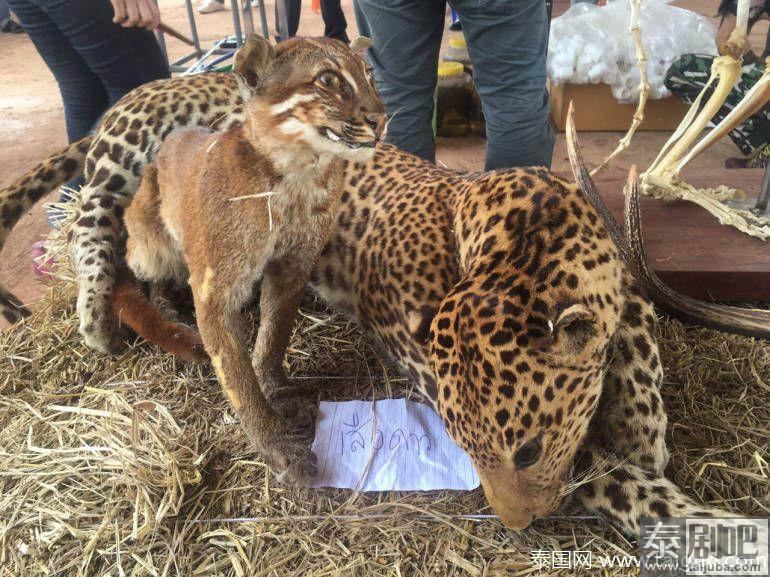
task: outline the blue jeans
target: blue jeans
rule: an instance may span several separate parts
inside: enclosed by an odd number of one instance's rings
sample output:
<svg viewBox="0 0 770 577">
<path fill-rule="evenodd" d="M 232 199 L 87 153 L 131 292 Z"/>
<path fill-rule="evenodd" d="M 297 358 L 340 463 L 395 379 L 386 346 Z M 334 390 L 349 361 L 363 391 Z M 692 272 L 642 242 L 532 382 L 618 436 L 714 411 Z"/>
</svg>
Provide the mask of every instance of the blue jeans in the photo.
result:
<svg viewBox="0 0 770 577">
<path fill-rule="evenodd" d="M 137 28 L 124 28 L 112 22 L 113 10 L 109 0 L 7 0 L 10 7 L 18 17 L 25 30 L 56 79 L 63 101 L 68 138 L 71 143 L 90 133 L 103 113 L 126 93 L 140 85 L 156 79 L 169 77 L 169 69 L 152 32 Z"/>
<path fill-rule="evenodd" d="M 474 83 L 481 99 L 486 122 L 487 144 L 486 169 L 516 166 L 541 165 L 550 166 L 554 141 L 549 115 L 549 100 L 546 88 L 546 51 L 549 26 L 544 0 L 452 0 L 451 5 L 458 12 L 474 69 Z M 373 39 L 375 45 L 367 52 L 390 119 L 388 140 L 404 150 L 434 161 L 435 149 L 431 123 L 440 46 L 445 22 L 446 0 L 354 0 L 354 7 L 360 33 Z"/>
<path fill-rule="evenodd" d="M 7 0 L 10 7 L 18 17 L 24 29 L 57 81 L 63 103 L 69 143 L 79 140 L 91 133 L 103 114 L 125 94 L 140 85 L 157 79 L 170 77 L 168 65 L 152 32 L 138 28 L 124 28 L 112 22 L 114 14 L 111 3 L 107 0 Z M 84 177 L 80 176 L 65 184 L 66 188 L 78 190 L 84 182 Z M 61 216 L 50 211 L 48 221 L 54 226 Z M 60 201 L 68 201 L 67 196 L 63 194 Z"/>
</svg>

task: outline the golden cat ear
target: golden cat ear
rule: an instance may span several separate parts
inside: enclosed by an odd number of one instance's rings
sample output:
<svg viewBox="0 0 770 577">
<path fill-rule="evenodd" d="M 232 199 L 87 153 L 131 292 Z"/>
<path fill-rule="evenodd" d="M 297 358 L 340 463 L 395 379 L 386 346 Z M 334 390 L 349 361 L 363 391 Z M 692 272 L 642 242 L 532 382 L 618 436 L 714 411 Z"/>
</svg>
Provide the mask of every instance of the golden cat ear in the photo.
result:
<svg viewBox="0 0 770 577">
<path fill-rule="evenodd" d="M 373 46 L 373 42 L 370 38 L 363 36 L 359 36 L 351 42 L 350 47 L 352 51 L 358 54 L 362 54 L 365 50 Z"/>
<path fill-rule="evenodd" d="M 256 86 L 258 80 L 270 66 L 275 57 L 275 51 L 273 46 L 269 40 L 260 35 L 254 34 L 249 34 L 246 38 L 244 43 L 236 52 L 234 57 L 233 72 L 241 75 L 249 86 L 253 87 Z"/>
</svg>

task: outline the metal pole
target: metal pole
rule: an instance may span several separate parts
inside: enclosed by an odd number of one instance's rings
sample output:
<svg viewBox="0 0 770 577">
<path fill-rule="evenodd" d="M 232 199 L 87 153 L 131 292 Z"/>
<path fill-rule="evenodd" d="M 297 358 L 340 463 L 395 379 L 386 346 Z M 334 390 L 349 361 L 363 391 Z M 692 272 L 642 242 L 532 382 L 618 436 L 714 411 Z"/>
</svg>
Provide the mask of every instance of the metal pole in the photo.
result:
<svg viewBox="0 0 770 577">
<path fill-rule="evenodd" d="M 191 34 L 194 45 L 196 56 L 201 57 L 202 52 L 197 31 L 197 28 L 194 16 L 194 12 L 192 4 L 192 0 L 185 0 L 185 2 Z"/>
<path fill-rule="evenodd" d="M 246 32 L 250 34 L 254 34 L 254 26 L 253 17 L 251 9 L 251 5 L 250 0 L 242 0 L 242 7 L 243 15 L 245 16 Z"/>
<path fill-rule="evenodd" d="M 240 20 L 240 9 L 239 5 L 238 0 L 231 0 L 231 10 L 233 18 L 233 23 L 236 39 L 237 45 L 242 46 L 243 40 L 241 27 Z"/>
<path fill-rule="evenodd" d="M 163 32 L 159 30 L 155 30 L 155 36 L 157 41 L 160 47 L 168 68 L 171 73 L 171 66 L 168 55 Z M 157 4 L 157 0 L 155 0 L 156 6 Z"/>
<path fill-rule="evenodd" d="M 167 65 L 170 70 L 170 63 L 165 42 L 164 33 L 159 30 L 155 30 L 155 36 L 164 57 Z"/>
<path fill-rule="evenodd" d="M 766 213 L 768 206 L 768 202 L 770 199 L 770 164 L 769 162 L 765 169 L 761 189 L 755 206 L 753 212 L 756 214 L 762 215 Z"/>
<path fill-rule="evenodd" d="M 262 29 L 263 35 L 264 37 L 269 39 L 269 31 L 267 19 L 266 14 L 266 9 L 264 4 L 264 0 L 260 0 L 259 5 L 259 11 Z"/>
</svg>

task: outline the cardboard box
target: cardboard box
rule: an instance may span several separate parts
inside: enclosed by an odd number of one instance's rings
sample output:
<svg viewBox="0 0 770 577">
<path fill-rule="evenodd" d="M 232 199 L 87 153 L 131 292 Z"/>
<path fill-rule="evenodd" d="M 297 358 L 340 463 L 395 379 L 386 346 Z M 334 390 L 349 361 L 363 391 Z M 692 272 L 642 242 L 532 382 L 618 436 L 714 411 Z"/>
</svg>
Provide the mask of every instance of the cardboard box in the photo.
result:
<svg viewBox="0 0 770 577">
<path fill-rule="evenodd" d="M 575 123 L 577 131 L 626 131 L 630 125 L 637 104 L 620 104 L 612 95 L 610 87 L 605 84 L 587 84 L 581 85 L 568 83 L 550 87 L 551 103 L 551 115 L 555 128 L 560 131 L 564 131 L 569 103 L 572 99 L 575 106 Z M 648 100 L 645 109 L 645 117 L 639 129 L 645 131 L 670 131 L 676 128 L 689 108 L 672 95 L 663 99 Z"/>
</svg>

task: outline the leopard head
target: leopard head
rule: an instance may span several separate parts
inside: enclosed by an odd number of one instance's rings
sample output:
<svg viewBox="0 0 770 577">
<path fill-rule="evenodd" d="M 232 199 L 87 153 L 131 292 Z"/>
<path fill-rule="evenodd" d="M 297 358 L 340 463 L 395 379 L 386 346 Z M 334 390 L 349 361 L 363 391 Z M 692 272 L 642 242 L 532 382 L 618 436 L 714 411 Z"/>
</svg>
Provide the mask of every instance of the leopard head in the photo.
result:
<svg viewBox="0 0 770 577">
<path fill-rule="evenodd" d="M 437 380 L 437 406 L 452 438 L 469 453 L 477 469 L 488 501 L 509 528 L 524 529 L 536 518 L 549 514 L 560 504 L 575 456 L 599 402 L 610 343 L 619 323 L 622 301 L 621 276 L 622 266 L 616 250 L 600 220 L 583 199 L 554 181 L 546 186 L 531 176 L 508 182 L 495 182 L 496 200 L 463 205 L 456 232 L 464 276 L 442 302 L 432 322 L 430 336 L 431 358 Z"/>
<path fill-rule="evenodd" d="M 270 146 L 301 146 L 318 156 L 333 155 L 354 161 L 366 161 L 373 156 L 375 144 L 383 137 L 385 126 L 384 107 L 375 87 L 372 74 L 360 52 L 372 43 L 365 39 L 357 39 L 350 48 L 340 41 L 326 38 L 291 38 L 274 46 L 261 36 L 252 35 L 236 55 L 234 69 L 248 84 L 254 96 L 250 99 L 247 111 L 252 130 L 262 135 L 271 134 Z"/>
</svg>

